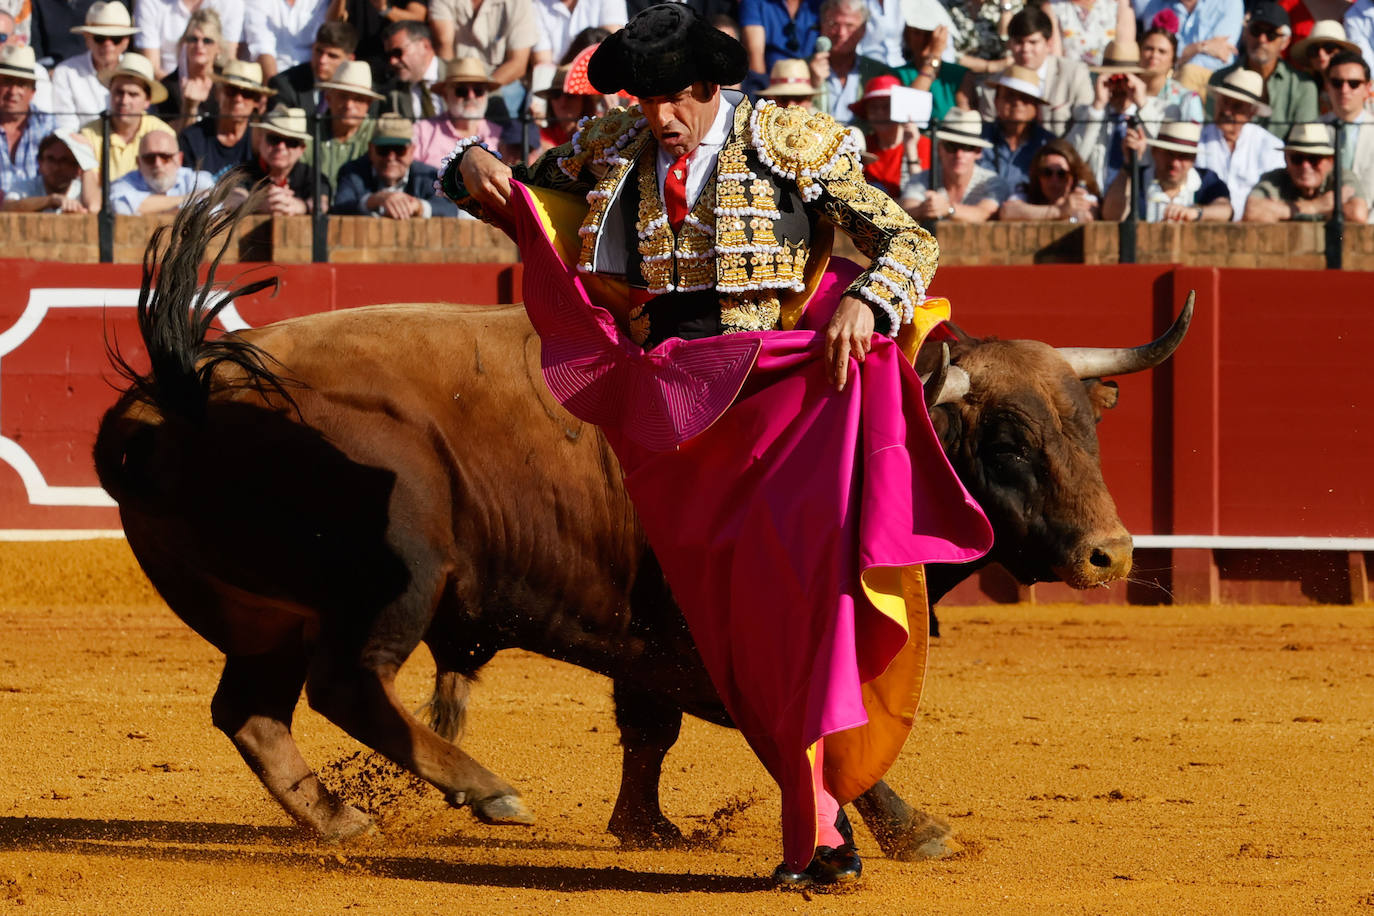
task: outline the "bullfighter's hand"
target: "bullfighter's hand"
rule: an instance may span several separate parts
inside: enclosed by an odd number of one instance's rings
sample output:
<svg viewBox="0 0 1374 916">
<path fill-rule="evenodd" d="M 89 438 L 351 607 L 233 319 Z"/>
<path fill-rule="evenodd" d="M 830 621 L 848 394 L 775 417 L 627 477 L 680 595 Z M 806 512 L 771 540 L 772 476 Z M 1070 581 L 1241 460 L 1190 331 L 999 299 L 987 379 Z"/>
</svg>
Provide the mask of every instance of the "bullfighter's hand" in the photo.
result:
<svg viewBox="0 0 1374 916">
<path fill-rule="evenodd" d="M 474 146 L 468 149 L 461 160 L 460 171 L 464 186 L 484 209 L 503 216 L 508 223 L 514 219 L 510 206 L 512 170 L 499 159 L 482 148 Z"/>
<path fill-rule="evenodd" d="M 847 384 L 850 356 L 862 363 L 871 348 L 875 324 L 872 310 L 861 300 L 852 296 L 845 296 L 841 300 L 826 329 L 826 361 L 827 371 L 838 391 L 843 391 Z"/>
</svg>

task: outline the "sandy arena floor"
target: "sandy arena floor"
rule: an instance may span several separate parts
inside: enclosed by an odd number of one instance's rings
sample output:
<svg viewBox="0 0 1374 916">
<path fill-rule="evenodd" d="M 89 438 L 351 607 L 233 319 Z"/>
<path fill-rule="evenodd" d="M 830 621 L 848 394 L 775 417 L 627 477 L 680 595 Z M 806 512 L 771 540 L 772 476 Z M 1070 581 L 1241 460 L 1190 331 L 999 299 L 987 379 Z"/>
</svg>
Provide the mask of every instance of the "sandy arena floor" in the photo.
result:
<svg viewBox="0 0 1374 916">
<path fill-rule="evenodd" d="M 953 823 L 964 851 L 945 861 L 906 864 L 883 859 L 861 828 L 867 873 L 858 891 L 808 896 L 769 889 L 766 878 L 779 856 L 776 791 L 737 734 L 690 720 L 666 770 L 664 808 L 704 848 L 691 852 L 621 852 L 604 830 L 618 782 L 619 753 L 606 680 L 520 651 L 498 655 L 474 694 L 467 749 L 523 790 L 541 821 L 534 828 L 491 828 L 445 806 L 436 790 L 388 774 L 350 739 L 301 704 L 295 726 L 303 751 L 331 783 L 380 816 L 381 837 L 344 847 L 325 847 L 298 835 L 208 718 L 220 658 L 162 605 L 141 580 L 121 541 L 81 545 L 0 547 L 0 815 L 0 909 L 48 913 L 680 913 L 1235 913 L 1374 912 L 1374 608 L 1194 607 L 1136 609 L 1035 606 L 943 609 L 946 635 L 935 644 L 923 715 L 888 781 L 914 804 Z M 428 695 L 429 659 L 418 654 L 403 672 L 403 690 L 418 705 Z"/>
</svg>

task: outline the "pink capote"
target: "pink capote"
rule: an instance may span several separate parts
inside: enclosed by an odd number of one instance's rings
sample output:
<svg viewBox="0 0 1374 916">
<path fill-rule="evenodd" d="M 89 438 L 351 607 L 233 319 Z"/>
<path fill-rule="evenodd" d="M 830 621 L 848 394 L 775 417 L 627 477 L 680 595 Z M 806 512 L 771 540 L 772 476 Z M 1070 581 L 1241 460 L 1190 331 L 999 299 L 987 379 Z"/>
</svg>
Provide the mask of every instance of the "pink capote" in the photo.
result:
<svg viewBox="0 0 1374 916">
<path fill-rule="evenodd" d="M 867 723 L 861 685 L 880 675 L 908 641 L 907 627 L 927 627 L 925 613 L 901 621 L 875 607 L 862 585 L 862 575 L 882 568 L 974 560 L 992 546 L 990 525 L 948 465 L 924 408 L 920 380 L 894 343 L 878 334 L 864 363 L 850 362 L 850 384 L 837 393 L 825 373 L 823 327 L 858 268 L 830 272 L 811 301 L 797 330 L 727 335 L 692 341 L 671 339 L 649 354 L 621 333 L 609 312 L 591 303 L 575 268 L 564 262 L 526 187 L 515 184 L 516 235 L 524 260 L 524 304 L 541 339 L 545 381 L 571 413 L 601 427 L 623 466 L 628 491 L 721 698 L 737 726 L 781 788 L 785 861 L 797 871 L 809 864 L 817 844 L 811 751 L 821 737 Z"/>
</svg>

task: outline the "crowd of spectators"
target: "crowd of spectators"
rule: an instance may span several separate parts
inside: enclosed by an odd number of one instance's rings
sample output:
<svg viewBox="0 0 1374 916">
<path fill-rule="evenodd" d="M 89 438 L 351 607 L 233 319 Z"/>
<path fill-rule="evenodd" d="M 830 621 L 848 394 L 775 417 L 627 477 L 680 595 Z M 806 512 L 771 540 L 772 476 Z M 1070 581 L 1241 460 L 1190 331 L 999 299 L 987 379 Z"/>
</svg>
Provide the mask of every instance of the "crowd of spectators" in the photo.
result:
<svg viewBox="0 0 1374 916">
<path fill-rule="evenodd" d="M 1374 192 L 1374 122 L 1369 113 L 1374 0 L 814 0 L 685 0 L 746 47 L 751 72 L 740 88 L 755 98 L 826 112 L 865 138 L 865 175 L 921 220 L 1243 220 L 1366 219 Z M 12 211 L 81 212 L 153 213 L 168 209 L 233 168 L 266 190 L 253 199 L 263 213 L 300 214 L 321 210 L 397 219 L 462 216 L 432 190 L 436 170 L 460 138 L 476 135 L 507 158 L 532 157 L 570 139 L 579 120 L 627 100 L 598 94 L 586 77 L 593 48 L 650 0 L 0 0 L 0 207 Z"/>
</svg>

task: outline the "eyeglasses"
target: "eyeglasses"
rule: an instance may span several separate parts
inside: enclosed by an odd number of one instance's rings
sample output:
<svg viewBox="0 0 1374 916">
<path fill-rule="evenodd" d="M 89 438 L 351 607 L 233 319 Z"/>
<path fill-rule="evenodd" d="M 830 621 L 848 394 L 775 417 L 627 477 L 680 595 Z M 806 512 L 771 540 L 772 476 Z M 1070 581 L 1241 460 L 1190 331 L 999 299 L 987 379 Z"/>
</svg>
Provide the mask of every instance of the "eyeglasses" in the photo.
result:
<svg viewBox="0 0 1374 916">
<path fill-rule="evenodd" d="M 269 133 L 264 141 L 268 147 L 272 147 L 280 145 L 290 149 L 304 148 L 305 142 L 298 138 L 291 138 Z"/>
<path fill-rule="evenodd" d="M 1050 168 L 1040 168 L 1040 176 L 1057 179 L 1065 178 L 1070 175 L 1069 169 L 1058 167 L 1052 167 Z"/>
<path fill-rule="evenodd" d="M 456 96 L 473 98 L 483 96 L 487 94 L 487 90 L 484 84 L 470 83 L 458 83 L 453 85 L 453 91 Z"/>
<path fill-rule="evenodd" d="M 947 154 L 954 155 L 961 152 L 975 153 L 981 155 L 983 149 L 976 146 L 960 144 L 946 141 L 941 143 L 942 148 Z"/>
<path fill-rule="evenodd" d="M 1290 153 L 1288 154 L 1291 162 L 1295 165 L 1303 164 L 1315 168 L 1319 167 L 1322 162 L 1326 157 L 1318 154 L 1302 153 Z"/>
<path fill-rule="evenodd" d="M 257 101 L 263 98 L 263 94 L 259 92 L 248 89 L 229 83 L 222 83 L 221 85 L 226 96 L 237 96 L 252 101 Z"/>
<path fill-rule="evenodd" d="M 110 44 L 115 45 L 123 43 L 129 40 L 129 36 L 92 35 L 90 36 L 95 44 Z"/>
<path fill-rule="evenodd" d="M 159 163 L 164 163 L 173 161 L 179 153 L 165 152 L 147 152 L 139 155 L 139 160 L 146 165 L 153 165 Z"/>
<path fill-rule="evenodd" d="M 786 49 L 794 54 L 800 50 L 800 43 L 795 22 L 790 21 L 783 27 L 782 34 L 786 40 L 785 45 Z"/>
<path fill-rule="evenodd" d="M 1368 81 L 1364 79 L 1353 79 L 1331 78 L 1329 82 L 1332 88 L 1345 88 L 1353 90 L 1365 85 Z"/>
<path fill-rule="evenodd" d="M 215 38 L 207 36 L 188 36 L 182 40 L 187 44 L 194 45 L 198 44 L 208 46 L 216 45 L 217 41 Z"/>
<path fill-rule="evenodd" d="M 381 146 L 374 145 L 375 154 L 382 158 L 403 158 L 409 151 L 411 145 L 407 144 L 403 146 L 395 146 L 391 145 Z"/>
<path fill-rule="evenodd" d="M 1257 39 L 1262 39 L 1268 42 L 1272 42 L 1278 39 L 1280 35 L 1280 28 L 1268 24 L 1256 22 L 1250 24 L 1248 31 L 1251 36 Z"/>
<path fill-rule="evenodd" d="M 385 55 L 389 60 L 400 59 L 404 54 L 408 46 L 409 45 L 402 45 L 402 46 L 385 50 Z"/>
</svg>

